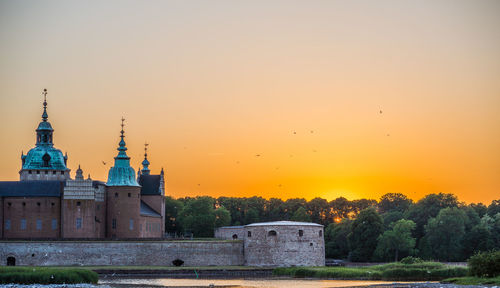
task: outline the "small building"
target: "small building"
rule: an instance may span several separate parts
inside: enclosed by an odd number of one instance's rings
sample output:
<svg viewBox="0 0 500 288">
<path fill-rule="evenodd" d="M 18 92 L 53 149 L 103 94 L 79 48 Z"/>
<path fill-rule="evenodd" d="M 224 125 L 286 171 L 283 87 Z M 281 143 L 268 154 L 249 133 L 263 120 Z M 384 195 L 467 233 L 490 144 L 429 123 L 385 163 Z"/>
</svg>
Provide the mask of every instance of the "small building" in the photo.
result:
<svg viewBox="0 0 500 288">
<path fill-rule="evenodd" d="M 302 266 L 325 266 L 325 249 L 323 225 L 305 222 L 281 221 L 272 222 L 256 223 L 243 226 L 235 226 L 221 227 L 215 230 L 215 234 L 216 238 L 229 240 L 240 239 L 244 241 L 244 249 L 245 265 L 250 266 L 266 266 L 279 267 Z"/>
</svg>

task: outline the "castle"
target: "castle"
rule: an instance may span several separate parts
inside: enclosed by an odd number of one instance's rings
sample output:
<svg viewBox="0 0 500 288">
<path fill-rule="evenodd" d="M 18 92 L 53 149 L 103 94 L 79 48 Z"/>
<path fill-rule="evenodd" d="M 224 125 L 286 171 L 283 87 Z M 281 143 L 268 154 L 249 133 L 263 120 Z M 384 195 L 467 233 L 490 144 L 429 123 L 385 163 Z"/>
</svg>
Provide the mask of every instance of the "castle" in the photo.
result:
<svg viewBox="0 0 500 288">
<path fill-rule="evenodd" d="M 107 183 L 84 178 L 82 169 L 78 168 L 73 180 L 70 176 L 70 170 L 67 166 L 68 156 L 63 154 L 60 150 L 54 147 L 53 140 L 54 129 L 48 120 L 46 94 L 45 88 L 42 119 L 36 130 L 36 145 L 25 155 L 21 154 L 22 167 L 20 171 L 20 181 L 0 181 L 0 239 L 121 239 L 162 238 L 164 234 L 165 214 L 164 202 L 165 182 L 163 168 L 160 175 L 151 175 L 149 168 L 150 163 L 147 158 L 147 145 L 145 149 L 143 168 L 136 173 L 130 165 L 130 158 L 127 154 L 123 118 L 118 154 L 114 159 L 114 166 L 109 169 Z"/>
</svg>

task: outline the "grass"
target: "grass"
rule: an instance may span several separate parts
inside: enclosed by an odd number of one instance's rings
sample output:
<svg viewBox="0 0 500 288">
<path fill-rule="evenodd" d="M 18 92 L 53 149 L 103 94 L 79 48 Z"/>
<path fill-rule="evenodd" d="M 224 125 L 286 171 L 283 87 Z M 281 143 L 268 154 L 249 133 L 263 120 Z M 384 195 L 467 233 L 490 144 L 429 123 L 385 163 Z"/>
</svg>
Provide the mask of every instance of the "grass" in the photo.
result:
<svg viewBox="0 0 500 288">
<path fill-rule="evenodd" d="M 90 270 L 75 268 L 68 268 L 62 269 L 58 268 L 36 267 L 0 267 L 0 284 L 7 284 L 11 283 L 18 284 L 66 284 L 89 283 L 96 284 L 98 280 L 98 274 Z"/>
<path fill-rule="evenodd" d="M 318 278 L 361 280 L 376 280 L 399 281 L 435 281 L 453 277 L 461 277 L 467 275 L 467 268 L 461 267 L 453 267 L 435 262 L 425 262 L 421 263 L 409 264 L 392 263 L 367 267 L 303 267 L 277 268 L 273 270 L 273 275 L 280 276 L 289 276 L 301 278 L 305 277 Z"/>
<path fill-rule="evenodd" d="M 499 286 L 500 284 L 500 276 L 498 277 L 491 278 L 473 277 L 462 277 L 450 278 L 442 280 L 441 283 L 446 283 L 462 285 L 494 285 Z"/>
<path fill-rule="evenodd" d="M 150 270 L 246 270 L 265 269 L 267 268 L 248 266 L 182 266 L 178 267 L 172 266 L 78 266 L 78 268 L 89 270 Z M 76 268 L 73 266 L 52 266 L 50 267 L 61 269 L 69 269 Z"/>
</svg>

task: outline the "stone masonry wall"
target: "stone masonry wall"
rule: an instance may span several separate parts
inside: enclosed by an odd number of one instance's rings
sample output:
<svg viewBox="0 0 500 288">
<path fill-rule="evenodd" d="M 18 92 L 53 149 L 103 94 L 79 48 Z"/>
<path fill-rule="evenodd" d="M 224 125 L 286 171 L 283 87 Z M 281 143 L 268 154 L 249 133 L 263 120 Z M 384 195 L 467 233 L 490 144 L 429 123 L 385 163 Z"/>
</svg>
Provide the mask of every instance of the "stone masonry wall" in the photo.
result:
<svg viewBox="0 0 500 288">
<path fill-rule="evenodd" d="M 69 266 L 91 265 L 95 266 L 106 265 L 127 265 L 172 266 L 172 261 L 178 258 L 184 261 L 184 266 L 227 266 L 244 264 L 243 247 L 243 241 L 110 241 L 39 241 L 33 242 L 11 241 L 0 241 L 0 265 L 6 265 L 7 257 L 15 257 L 17 265 L 25 265 L 48 266 L 54 265 Z"/>
</svg>

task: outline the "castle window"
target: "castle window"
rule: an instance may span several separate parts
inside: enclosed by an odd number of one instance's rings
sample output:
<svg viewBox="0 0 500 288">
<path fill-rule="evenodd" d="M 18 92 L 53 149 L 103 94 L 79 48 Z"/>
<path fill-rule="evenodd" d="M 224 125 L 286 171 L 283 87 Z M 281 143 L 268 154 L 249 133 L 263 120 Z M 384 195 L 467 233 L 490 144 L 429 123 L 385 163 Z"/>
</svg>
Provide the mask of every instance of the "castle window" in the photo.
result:
<svg viewBox="0 0 500 288">
<path fill-rule="evenodd" d="M 129 230 L 133 230 L 134 228 L 134 223 L 133 219 L 130 219 L 129 222 Z"/>
<path fill-rule="evenodd" d="M 299 236 L 302 237 L 304 233 L 304 231 L 303 230 L 299 230 Z"/>
<path fill-rule="evenodd" d="M 6 230 L 10 230 L 11 228 L 11 221 L 10 219 L 6 219 L 5 224 L 5 228 Z"/>
<path fill-rule="evenodd" d="M 55 175 L 56 173 L 56 171 L 53 171 L 52 174 Z"/>
<path fill-rule="evenodd" d="M 36 222 L 36 229 L 38 230 L 42 230 L 42 223 L 41 219 L 37 219 Z"/>
<path fill-rule="evenodd" d="M 115 193 L 115 198 L 118 198 L 118 193 Z"/>
<path fill-rule="evenodd" d="M 8 202 L 8 207 L 11 207 L 12 205 L 12 203 L 10 202 Z"/>
<path fill-rule="evenodd" d="M 20 228 L 22 230 L 26 230 L 26 228 L 27 224 L 26 219 L 21 219 L 20 225 L 21 223 Z"/>
<path fill-rule="evenodd" d="M 63 175 L 64 175 L 64 171 L 61 171 L 60 174 Z"/>
<path fill-rule="evenodd" d="M 30 170 L 27 171 L 29 172 L 27 173 L 32 174 L 32 171 Z"/>
<path fill-rule="evenodd" d="M 322 237 L 322 230 L 320 230 L 319 233 L 319 237 Z"/>
<path fill-rule="evenodd" d="M 131 197 L 131 193 L 128 193 L 128 197 L 130 198 Z"/>
<path fill-rule="evenodd" d="M 37 202 L 37 206 L 41 206 L 41 203 L 39 202 Z"/>
<path fill-rule="evenodd" d="M 247 237 L 252 237 L 251 231 L 248 231 L 247 233 Z"/>
<path fill-rule="evenodd" d="M 81 229 L 82 227 L 82 218 L 76 218 L 76 229 Z"/>
<path fill-rule="evenodd" d="M 51 206 L 55 206 L 55 203 L 53 202 L 51 202 Z"/>
<path fill-rule="evenodd" d="M 43 163 L 43 167 L 49 167 L 50 165 L 49 166 L 51 158 L 49 154 L 47 153 L 45 153 L 42 157 Z M 46 170 L 45 172 L 47 172 Z"/>
<path fill-rule="evenodd" d="M 77 201 L 76 206 L 81 206 L 81 202 L 79 201 Z"/>
<path fill-rule="evenodd" d="M 57 228 L 57 219 L 52 219 L 51 224 L 51 226 L 52 230 L 56 230 Z"/>
<path fill-rule="evenodd" d="M 273 230 L 271 230 L 268 232 L 268 236 L 277 236 L 277 232 Z"/>
<path fill-rule="evenodd" d="M 22 202 L 22 205 L 25 206 L 26 206 L 26 202 Z"/>
<path fill-rule="evenodd" d="M 310 243 L 310 246 L 313 246 L 313 243 Z"/>
<path fill-rule="evenodd" d="M 112 229 L 116 229 L 117 223 L 116 219 L 112 219 Z"/>
<path fill-rule="evenodd" d="M 48 174 L 48 171 L 45 171 L 45 174 Z"/>
<path fill-rule="evenodd" d="M 233 241 L 234 240 L 238 239 L 238 235 L 237 234 L 233 234 L 232 237 Z"/>
<path fill-rule="evenodd" d="M 36 174 L 40 174 L 40 171 L 39 170 L 35 171 L 38 173 Z"/>
<path fill-rule="evenodd" d="M 96 206 L 96 210 L 99 211 L 100 209 L 100 204 L 97 204 Z"/>
</svg>

